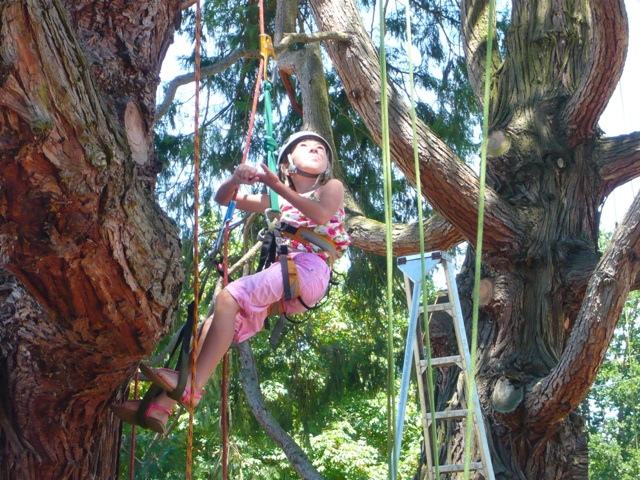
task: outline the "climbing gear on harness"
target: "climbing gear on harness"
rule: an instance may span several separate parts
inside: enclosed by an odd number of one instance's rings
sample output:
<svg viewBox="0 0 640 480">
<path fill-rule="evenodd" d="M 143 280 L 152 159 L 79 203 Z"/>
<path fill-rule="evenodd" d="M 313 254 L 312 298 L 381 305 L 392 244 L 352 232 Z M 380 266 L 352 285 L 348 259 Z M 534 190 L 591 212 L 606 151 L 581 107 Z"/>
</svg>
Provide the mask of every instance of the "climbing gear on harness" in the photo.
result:
<svg viewBox="0 0 640 480">
<path fill-rule="evenodd" d="M 317 233 L 307 227 L 295 227 L 277 220 L 269 221 L 270 215 L 277 212 L 267 210 L 264 215 L 269 225 L 260 232 L 259 239 L 263 243 L 257 271 L 261 271 L 277 261 L 281 264 L 284 296 L 277 302 L 270 306 L 265 323 L 268 329 L 268 317 L 277 315 L 281 316 L 274 327 L 269 341 L 274 348 L 287 320 L 292 323 L 301 323 L 293 320 L 284 313 L 284 301 L 297 299 L 307 311 L 320 307 L 318 303 L 312 306 L 307 305 L 300 296 L 300 288 L 296 263 L 289 255 L 289 250 L 284 240 L 285 236 L 313 249 L 313 245 L 322 252 L 326 253 L 331 267 L 337 258 L 337 252 L 336 245 L 331 239 Z"/>
<path fill-rule="evenodd" d="M 259 235 L 259 240 L 263 242 L 260 260 L 257 271 L 269 266 L 275 261 L 277 255 L 286 255 L 290 253 L 287 246 L 284 242 L 284 236 L 306 246 L 315 246 L 317 250 L 313 253 L 327 253 L 330 268 L 337 259 L 337 249 L 335 243 L 329 238 L 317 233 L 306 227 L 297 227 L 281 222 L 277 222 L 273 225 L 262 230 Z"/>
</svg>

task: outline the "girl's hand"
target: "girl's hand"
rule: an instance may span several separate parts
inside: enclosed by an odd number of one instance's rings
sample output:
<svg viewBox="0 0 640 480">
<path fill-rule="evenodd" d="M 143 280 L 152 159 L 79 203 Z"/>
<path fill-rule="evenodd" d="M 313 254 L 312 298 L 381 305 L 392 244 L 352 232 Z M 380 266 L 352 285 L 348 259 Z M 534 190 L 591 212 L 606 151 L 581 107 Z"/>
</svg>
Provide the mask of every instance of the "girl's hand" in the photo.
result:
<svg viewBox="0 0 640 480">
<path fill-rule="evenodd" d="M 275 189 L 277 185 L 281 183 L 277 175 L 272 171 L 268 167 L 265 163 L 261 163 L 262 173 L 256 170 L 256 174 L 257 180 L 261 182 L 270 188 Z"/>
<path fill-rule="evenodd" d="M 241 184 L 252 185 L 256 183 L 257 181 L 261 181 L 258 176 L 259 174 L 258 170 L 254 167 L 244 164 L 240 164 L 234 172 L 233 177 L 234 183 L 238 185 Z"/>
</svg>

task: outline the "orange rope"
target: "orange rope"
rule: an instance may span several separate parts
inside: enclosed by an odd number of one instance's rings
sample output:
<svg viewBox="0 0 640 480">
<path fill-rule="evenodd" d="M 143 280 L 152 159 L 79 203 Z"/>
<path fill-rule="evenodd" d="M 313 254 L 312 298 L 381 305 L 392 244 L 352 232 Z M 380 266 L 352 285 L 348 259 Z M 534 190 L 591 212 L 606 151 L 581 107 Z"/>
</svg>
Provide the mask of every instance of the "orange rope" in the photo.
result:
<svg viewBox="0 0 640 480">
<path fill-rule="evenodd" d="M 264 2 L 263 0 L 259 0 L 259 17 L 260 33 L 261 35 L 265 34 L 265 30 L 264 25 L 265 22 L 264 17 Z"/>
<path fill-rule="evenodd" d="M 191 480 L 192 476 L 193 441 L 193 418 L 194 410 L 193 406 L 195 390 L 196 372 L 196 357 L 197 349 L 199 282 L 199 190 L 200 164 L 200 147 L 199 124 L 200 77 L 201 73 L 200 69 L 201 35 L 201 7 L 200 0 L 196 0 L 196 32 L 195 55 L 195 104 L 194 127 L 194 249 L 193 263 L 194 267 L 194 300 L 192 338 L 192 346 L 190 362 L 191 370 L 190 397 L 188 402 L 189 408 L 188 442 L 187 449 L 187 469 L 186 476 L 187 480 Z"/>
<path fill-rule="evenodd" d="M 227 480 L 228 470 L 228 424 L 227 419 L 228 397 L 228 355 L 224 354 L 222 364 L 222 384 L 221 407 L 222 441 L 222 476 L 223 480 Z M 261 59 L 254 94 L 252 108 L 243 155 L 241 163 L 245 164 L 248 157 L 250 142 L 252 137 L 256 114 L 262 75 L 265 60 Z M 225 288 L 228 284 L 228 248 L 230 221 L 227 221 L 224 226 L 223 253 L 223 285 Z M 235 201 L 238 191 L 236 188 L 232 200 Z"/>
</svg>

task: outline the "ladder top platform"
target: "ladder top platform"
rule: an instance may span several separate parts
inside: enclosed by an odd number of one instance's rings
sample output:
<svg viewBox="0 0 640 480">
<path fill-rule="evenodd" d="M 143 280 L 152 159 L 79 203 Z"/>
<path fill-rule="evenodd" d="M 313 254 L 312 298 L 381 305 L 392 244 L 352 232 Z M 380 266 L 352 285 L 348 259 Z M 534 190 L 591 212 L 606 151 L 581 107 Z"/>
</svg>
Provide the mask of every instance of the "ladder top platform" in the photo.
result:
<svg viewBox="0 0 640 480">
<path fill-rule="evenodd" d="M 422 280 L 422 263 L 421 261 L 422 255 L 418 253 L 413 255 L 398 257 L 397 264 L 398 268 L 414 282 L 414 283 Z M 424 270 L 425 275 L 443 261 L 449 260 L 448 255 L 440 251 L 436 251 L 432 252 L 425 252 L 424 256 L 425 272 Z"/>
</svg>

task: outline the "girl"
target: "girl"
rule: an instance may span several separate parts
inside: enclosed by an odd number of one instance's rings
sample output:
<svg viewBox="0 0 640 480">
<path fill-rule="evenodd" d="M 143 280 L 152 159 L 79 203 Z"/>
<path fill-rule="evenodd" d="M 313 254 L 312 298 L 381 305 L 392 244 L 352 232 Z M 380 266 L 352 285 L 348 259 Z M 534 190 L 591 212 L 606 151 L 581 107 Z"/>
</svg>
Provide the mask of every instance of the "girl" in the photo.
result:
<svg viewBox="0 0 640 480">
<path fill-rule="evenodd" d="M 308 228 L 332 241 L 339 257 L 347 248 L 351 240 L 343 227 L 344 211 L 344 188 L 341 182 L 331 176 L 332 152 L 327 140 L 312 131 L 301 131 L 291 136 L 281 148 L 278 158 L 279 172 L 277 176 L 264 165 L 259 169 L 243 164 L 220 186 L 215 198 L 219 204 L 228 205 L 239 185 L 253 185 L 259 181 L 278 194 L 281 199 L 281 223 Z M 204 338 L 197 352 L 194 405 L 198 404 L 204 386 L 233 341 L 238 343 L 248 339 L 262 329 L 271 305 L 280 301 L 284 294 L 282 267 L 279 262 L 274 262 L 270 267 L 260 272 L 239 279 L 231 283 L 217 295 L 212 319 L 202 333 Z M 330 279 L 330 270 L 327 253 L 310 244 L 285 238 L 293 261 L 297 267 L 301 298 L 305 305 L 313 305 L 323 297 Z M 144 423 L 137 414 L 141 401 L 130 401 L 111 406 L 114 413 L 124 421 L 150 428 L 159 433 L 163 433 L 173 406 L 177 403 L 163 392 L 153 402 L 142 417 Z M 177 387 L 179 372 L 166 369 L 154 369 L 140 365 L 149 380 L 170 393 Z M 270 208 L 269 194 L 238 194 L 236 200 L 237 207 L 246 211 L 262 213 Z M 283 313 L 294 314 L 306 310 L 298 299 L 282 301 Z M 185 405 L 189 402 L 190 392 L 187 387 L 181 401 Z"/>
</svg>

